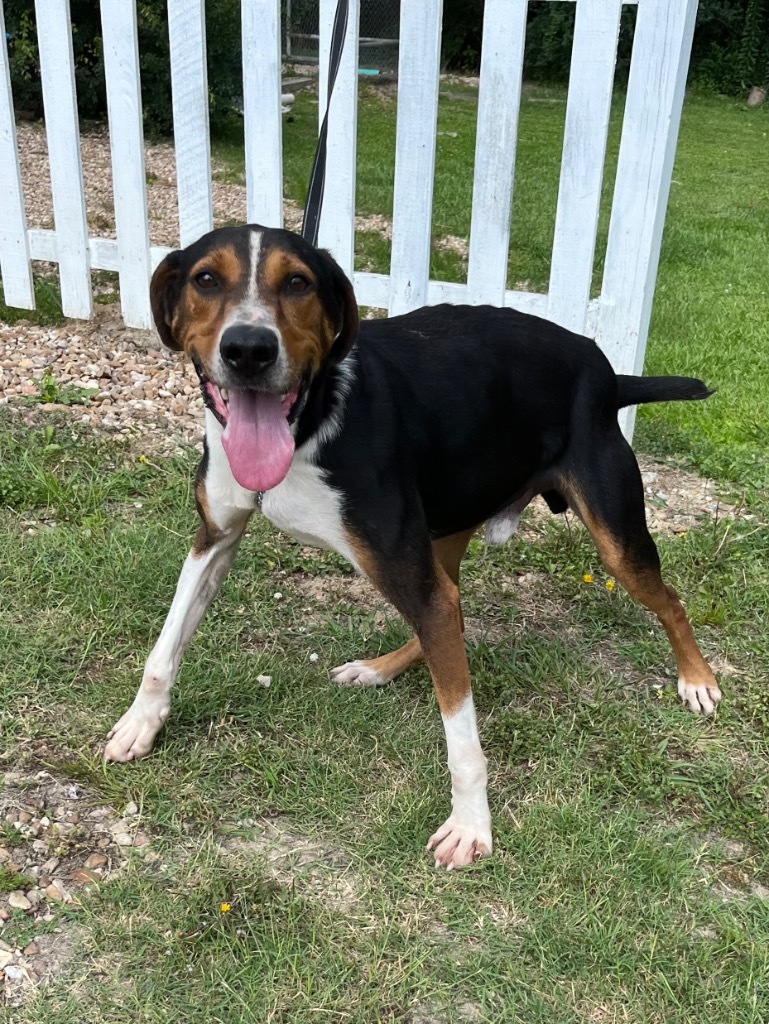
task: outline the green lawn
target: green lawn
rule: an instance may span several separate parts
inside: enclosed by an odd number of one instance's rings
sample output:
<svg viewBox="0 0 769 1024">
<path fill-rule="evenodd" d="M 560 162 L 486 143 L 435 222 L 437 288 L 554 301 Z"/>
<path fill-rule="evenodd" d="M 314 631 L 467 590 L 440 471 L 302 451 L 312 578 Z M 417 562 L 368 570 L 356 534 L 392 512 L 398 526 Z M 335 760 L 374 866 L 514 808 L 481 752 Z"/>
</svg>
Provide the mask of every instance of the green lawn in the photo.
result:
<svg viewBox="0 0 769 1024">
<path fill-rule="evenodd" d="M 33 774 L 41 768 L 84 786 L 89 799 L 138 804 L 156 861 L 135 852 L 122 874 L 61 910 L 49 924 L 77 935 L 78 956 L 42 997 L 13 1013 L 18 1024 L 157 1022 L 391 1022 L 401 1024 L 520 1021 L 524 1024 L 763 1024 L 769 1017 L 769 752 L 769 569 L 767 285 L 766 113 L 714 98 L 691 97 L 686 104 L 649 347 L 650 372 L 696 373 L 720 390 L 708 403 L 658 407 L 639 416 L 637 446 L 666 460 L 713 473 L 726 497 L 743 499 L 751 519 L 707 518 L 683 535 L 659 537 L 666 578 L 681 592 L 707 658 L 726 658 L 725 697 L 714 722 L 681 711 L 672 684 L 673 659 L 660 629 L 617 588 L 612 593 L 584 533 L 557 520 L 538 521 L 503 550 L 473 542 L 463 578 L 470 661 L 489 769 L 495 857 L 459 874 L 436 873 L 422 847 L 447 810 L 449 789 L 440 721 L 424 668 L 379 691 L 338 689 L 326 677 L 332 665 L 402 643 L 406 629 L 351 594 L 347 568 L 334 556 L 308 553 L 256 520 L 229 581 L 188 652 L 168 727 L 154 755 L 132 766 L 102 766 L 96 744 L 132 698 L 148 650 L 161 627 L 195 523 L 190 482 L 194 459 L 137 461 L 137 452 L 98 440 L 58 418 L 53 431 L 29 430 L 7 412 L 0 419 L 0 645 L 0 755 L 4 769 Z M 546 283 L 564 103 L 561 92 L 536 90 L 524 102 L 510 279 Z M 439 143 L 435 235 L 462 234 L 467 229 L 473 103 L 457 96 L 442 101 Z M 361 103 L 360 213 L 389 212 L 393 106 L 368 94 Z M 301 93 L 285 137 L 289 196 L 302 201 L 317 108 Z M 369 232 L 361 240 L 361 259 L 385 270 L 388 245 Z M 28 918 L 15 909 L 1 935 L 11 946 L 31 938 Z M 440 253 L 433 272 L 461 275 L 460 259 Z M 325 579 L 334 599 L 312 599 L 308 580 Z M 237 145 L 230 139 L 219 154 L 237 167 Z M 0 874 L 6 891 L 19 881 Z"/>
</svg>

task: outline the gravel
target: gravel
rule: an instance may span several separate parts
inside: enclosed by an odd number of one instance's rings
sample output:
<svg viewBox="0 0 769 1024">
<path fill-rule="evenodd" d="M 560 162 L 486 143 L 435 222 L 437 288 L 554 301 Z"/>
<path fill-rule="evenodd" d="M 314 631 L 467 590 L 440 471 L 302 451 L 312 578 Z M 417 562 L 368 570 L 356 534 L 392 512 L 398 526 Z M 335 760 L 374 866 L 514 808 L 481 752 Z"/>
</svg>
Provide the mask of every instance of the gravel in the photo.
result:
<svg viewBox="0 0 769 1024">
<path fill-rule="evenodd" d="M 0 792 L 0 818 L 15 832 L 10 841 L 0 838 L 0 861 L 5 871 L 18 874 L 21 887 L 0 897 L 0 994 L 6 1005 L 18 1006 L 26 1002 L 37 987 L 76 963 L 78 927 L 72 920 L 58 919 L 58 908 L 65 905 L 76 914 L 81 894 L 119 875 L 126 865 L 128 856 L 140 856 L 148 863 L 152 856 L 150 837 L 141 830 L 141 814 L 135 804 L 129 804 L 122 814 L 76 783 L 60 782 L 46 771 L 30 772 L 6 772 Z M 26 918 L 34 933 L 22 950 L 4 939 L 10 932 L 8 922 L 19 916 Z M 134 853 L 129 847 L 143 847 Z"/>
</svg>

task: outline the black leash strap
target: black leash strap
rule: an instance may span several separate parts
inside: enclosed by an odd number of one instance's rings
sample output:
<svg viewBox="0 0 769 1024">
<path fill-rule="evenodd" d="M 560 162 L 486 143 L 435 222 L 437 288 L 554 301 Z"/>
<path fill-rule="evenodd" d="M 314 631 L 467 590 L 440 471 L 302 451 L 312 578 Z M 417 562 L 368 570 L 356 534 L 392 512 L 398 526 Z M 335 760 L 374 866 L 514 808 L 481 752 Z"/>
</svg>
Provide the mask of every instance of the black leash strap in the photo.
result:
<svg viewBox="0 0 769 1024">
<path fill-rule="evenodd" d="M 327 101 L 325 114 L 320 130 L 311 172 L 301 231 L 302 237 L 314 246 L 317 246 L 319 225 L 325 184 L 328 122 L 332 94 L 335 83 L 343 49 L 348 20 L 348 0 L 338 0 L 332 32 L 328 74 Z"/>
</svg>

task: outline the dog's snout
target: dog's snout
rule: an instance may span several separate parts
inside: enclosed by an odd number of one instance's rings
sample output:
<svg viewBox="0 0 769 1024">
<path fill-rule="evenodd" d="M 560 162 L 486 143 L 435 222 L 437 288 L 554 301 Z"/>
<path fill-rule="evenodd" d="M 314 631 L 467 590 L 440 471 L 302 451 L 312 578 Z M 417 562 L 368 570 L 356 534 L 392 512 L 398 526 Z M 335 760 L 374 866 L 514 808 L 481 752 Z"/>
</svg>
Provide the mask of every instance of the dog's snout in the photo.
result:
<svg viewBox="0 0 769 1024">
<path fill-rule="evenodd" d="M 221 338 L 220 351 L 223 362 L 241 377 L 246 378 L 253 377 L 271 366 L 277 361 L 279 351 L 278 340 L 275 332 L 268 328 L 242 324 L 236 324 L 226 329 Z"/>
</svg>

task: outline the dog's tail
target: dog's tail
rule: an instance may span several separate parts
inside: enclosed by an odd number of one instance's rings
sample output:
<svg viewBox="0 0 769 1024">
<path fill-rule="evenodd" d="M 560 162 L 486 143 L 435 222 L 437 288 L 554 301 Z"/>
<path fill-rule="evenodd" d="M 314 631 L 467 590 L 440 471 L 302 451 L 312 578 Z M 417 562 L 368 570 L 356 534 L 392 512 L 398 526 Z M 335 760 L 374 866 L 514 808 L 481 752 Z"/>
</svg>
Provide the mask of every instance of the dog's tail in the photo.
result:
<svg viewBox="0 0 769 1024">
<path fill-rule="evenodd" d="M 622 375 L 617 375 L 618 391 L 618 408 L 645 403 L 705 399 L 714 393 L 701 381 L 695 378 L 671 376 L 649 377 Z"/>
</svg>

